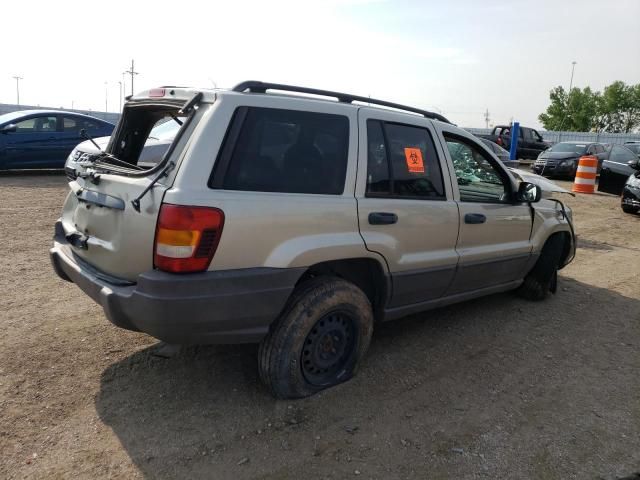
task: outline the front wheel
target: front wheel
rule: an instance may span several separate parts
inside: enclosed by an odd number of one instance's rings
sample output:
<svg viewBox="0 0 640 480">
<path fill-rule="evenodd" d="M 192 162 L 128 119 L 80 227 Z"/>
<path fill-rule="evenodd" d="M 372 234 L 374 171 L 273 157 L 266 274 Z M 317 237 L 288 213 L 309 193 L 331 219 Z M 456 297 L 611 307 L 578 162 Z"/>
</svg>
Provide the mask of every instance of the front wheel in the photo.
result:
<svg viewBox="0 0 640 480">
<path fill-rule="evenodd" d="M 319 277 L 304 284 L 295 291 L 285 310 L 260 345 L 259 358 L 260 378 L 277 398 L 301 398 L 346 381 L 353 376 L 368 348 L 373 328 L 373 315 L 371 305 L 366 295 L 356 286 L 346 281 L 331 277 Z"/>
<path fill-rule="evenodd" d="M 637 213 L 639 210 L 638 208 L 629 206 L 627 205 L 623 205 L 621 206 L 624 213 L 633 214 Z"/>
</svg>

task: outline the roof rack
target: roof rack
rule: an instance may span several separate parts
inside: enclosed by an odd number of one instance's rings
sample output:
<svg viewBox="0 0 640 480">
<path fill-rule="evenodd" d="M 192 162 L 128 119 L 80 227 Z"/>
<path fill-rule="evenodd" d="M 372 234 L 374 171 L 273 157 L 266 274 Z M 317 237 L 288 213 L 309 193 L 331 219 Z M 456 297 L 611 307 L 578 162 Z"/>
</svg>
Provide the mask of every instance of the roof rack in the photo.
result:
<svg viewBox="0 0 640 480">
<path fill-rule="evenodd" d="M 339 102 L 346 103 L 351 103 L 355 101 L 378 105 L 419 114 L 425 117 L 448 123 L 452 123 L 442 115 L 436 113 L 386 101 L 343 93 L 318 89 L 257 81 L 244 81 L 233 87 L 232 91 L 237 92 L 243 92 L 247 91 L 257 93 L 266 93 L 267 90 L 276 90 L 303 93 L 336 98 Z"/>
</svg>

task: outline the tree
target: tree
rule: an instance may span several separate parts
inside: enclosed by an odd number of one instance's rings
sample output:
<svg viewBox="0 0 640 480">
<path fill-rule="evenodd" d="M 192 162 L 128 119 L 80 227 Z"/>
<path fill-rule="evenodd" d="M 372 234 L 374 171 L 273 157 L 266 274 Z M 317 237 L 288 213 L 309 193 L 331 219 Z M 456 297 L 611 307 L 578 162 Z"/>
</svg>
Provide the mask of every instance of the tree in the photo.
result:
<svg viewBox="0 0 640 480">
<path fill-rule="evenodd" d="M 569 94 L 560 86 L 550 91 L 550 104 L 545 113 L 540 114 L 538 118 L 547 130 L 623 132 L 627 133 L 640 126 L 640 84 L 628 87 L 624 82 L 618 81 L 606 87 L 602 93 L 592 91 L 589 86 L 583 89 L 573 87 Z"/>
<path fill-rule="evenodd" d="M 623 82 L 617 81 L 605 88 L 600 100 L 599 109 L 601 115 L 605 130 L 614 133 L 628 133 L 640 125 L 640 84 L 633 86 L 628 86 Z"/>
</svg>

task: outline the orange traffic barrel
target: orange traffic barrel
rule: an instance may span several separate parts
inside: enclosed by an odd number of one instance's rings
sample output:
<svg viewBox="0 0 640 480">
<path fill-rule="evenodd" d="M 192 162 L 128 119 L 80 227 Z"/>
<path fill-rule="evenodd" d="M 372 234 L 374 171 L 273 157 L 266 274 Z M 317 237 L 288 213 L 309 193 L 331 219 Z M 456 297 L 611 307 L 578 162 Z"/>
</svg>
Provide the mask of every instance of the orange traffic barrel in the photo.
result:
<svg viewBox="0 0 640 480">
<path fill-rule="evenodd" d="M 578 166 L 575 177 L 574 184 L 572 188 L 572 192 L 587 193 L 591 194 L 595 192 L 595 188 L 598 160 L 595 156 L 583 156 L 580 157 Z"/>
</svg>

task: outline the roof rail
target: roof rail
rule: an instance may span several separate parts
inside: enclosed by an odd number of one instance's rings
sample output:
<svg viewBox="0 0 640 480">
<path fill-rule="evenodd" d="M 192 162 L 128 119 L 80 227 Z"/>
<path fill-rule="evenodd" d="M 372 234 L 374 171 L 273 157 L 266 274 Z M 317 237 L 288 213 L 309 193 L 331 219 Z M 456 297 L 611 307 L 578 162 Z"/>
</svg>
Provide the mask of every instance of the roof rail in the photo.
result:
<svg viewBox="0 0 640 480">
<path fill-rule="evenodd" d="M 351 103 L 355 101 L 378 105 L 419 114 L 425 117 L 438 120 L 447 123 L 451 123 L 448 119 L 441 115 L 436 113 L 386 101 L 343 93 L 304 87 L 256 81 L 244 81 L 233 87 L 232 91 L 237 92 L 245 92 L 266 93 L 267 90 L 274 90 L 296 92 L 336 98 L 339 102 L 346 103 Z"/>
</svg>

